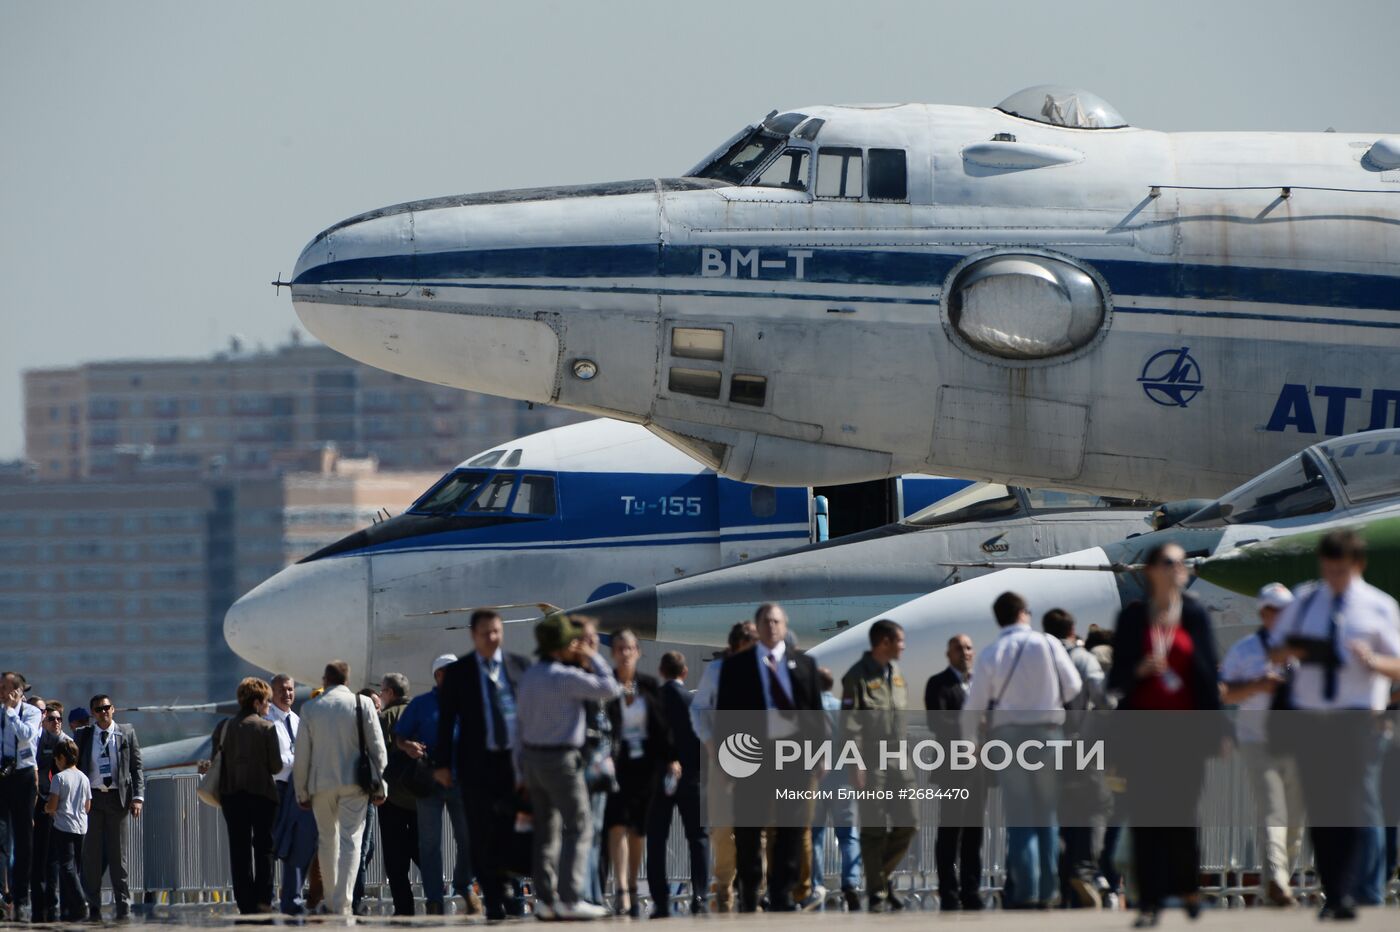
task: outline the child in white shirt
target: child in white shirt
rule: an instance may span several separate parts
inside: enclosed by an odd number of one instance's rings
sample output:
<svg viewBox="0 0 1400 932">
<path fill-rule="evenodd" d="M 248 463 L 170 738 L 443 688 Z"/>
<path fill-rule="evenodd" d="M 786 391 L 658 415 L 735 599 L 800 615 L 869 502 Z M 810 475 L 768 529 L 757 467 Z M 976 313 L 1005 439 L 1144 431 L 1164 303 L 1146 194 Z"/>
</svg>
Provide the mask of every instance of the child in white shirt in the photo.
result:
<svg viewBox="0 0 1400 932">
<path fill-rule="evenodd" d="M 53 819 L 48 866 L 50 889 L 61 890 L 61 920 L 67 922 L 78 922 L 87 919 L 87 901 L 80 876 L 79 863 L 83 837 L 88 829 L 88 813 L 91 807 L 91 789 L 88 778 L 77 766 L 79 751 L 73 740 L 63 740 L 54 751 L 54 771 L 45 810 Z"/>
</svg>

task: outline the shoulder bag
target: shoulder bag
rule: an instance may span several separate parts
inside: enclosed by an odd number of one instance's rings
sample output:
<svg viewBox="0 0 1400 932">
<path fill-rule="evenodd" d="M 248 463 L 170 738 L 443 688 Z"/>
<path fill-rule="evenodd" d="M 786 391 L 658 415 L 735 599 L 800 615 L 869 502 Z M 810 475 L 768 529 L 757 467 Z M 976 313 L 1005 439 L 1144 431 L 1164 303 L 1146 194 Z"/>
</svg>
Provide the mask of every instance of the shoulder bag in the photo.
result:
<svg viewBox="0 0 1400 932">
<path fill-rule="evenodd" d="M 376 772 L 376 767 L 369 755 L 366 747 L 363 717 L 360 713 L 363 706 L 358 695 L 356 698 L 356 710 L 357 730 L 359 742 L 359 756 L 356 766 L 356 785 L 366 792 L 372 799 L 380 794 L 380 785 L 382 781 L 382 775 Z"/>
<path fill-rule="evenodd" d="M 214 737 L 214 748 L 209 767 L 201 779 L 197 788 L 197 796 L 200 801 L 216 809 L 221 807 L 222 751 L 222 740 L 229 721 L 225 719 L 216 729 Z"/>
</svg>

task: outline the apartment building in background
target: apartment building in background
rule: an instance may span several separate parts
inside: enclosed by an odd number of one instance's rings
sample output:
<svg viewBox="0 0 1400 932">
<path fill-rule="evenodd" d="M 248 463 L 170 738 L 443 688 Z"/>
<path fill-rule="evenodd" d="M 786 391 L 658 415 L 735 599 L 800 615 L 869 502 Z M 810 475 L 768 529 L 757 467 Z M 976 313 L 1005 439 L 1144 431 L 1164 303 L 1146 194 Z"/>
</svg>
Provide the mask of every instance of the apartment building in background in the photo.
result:
<svg viewBox="0 0 1400 932">
<path fill-rule="evenodd" d="M 195 703 L 232 698 L 238 679 L 255 671 L 231 653 L 222 636 L 223 615 L 236 598 L 288 564 L 374 521 L 380 509 L 401 512 L 440 476 L 435 472 L 380 472 L 371 460 L 346 460 L 327 453 L 314 466 L 267 477 L 221 477 L 127 464 L 121 478 L 50 482 L 11 473 L 0 474 L 0 655 L 11 657 L 42 694 L 81 704 L 96 692 L 112 692 L 121 707 Z M 146 714 L 137 722 L 147 741 L 185 736 L 191 729 L 190 717 Z"/>
<path fill-rule="evenodd" d="M 273 350 L 246 350 L 236 341 L 212 358 L 101 361 L 71 367 L 33 370 L 24 373 L 25 454 L 42 481 L 119 477 L 123 455 L 136 451 L 147 468 L 216 471 L 226 475 L 271 475 L 288 469 L 302 457 L 330 445 L 346 458 L 376 457 L 381 470 L 446 470 L 474 453 L 510 439 L 583 419 L 573 412 L 460 391 L 403 377 L 355 362 L 322 345 L 295 339 Z"/>
</svg>

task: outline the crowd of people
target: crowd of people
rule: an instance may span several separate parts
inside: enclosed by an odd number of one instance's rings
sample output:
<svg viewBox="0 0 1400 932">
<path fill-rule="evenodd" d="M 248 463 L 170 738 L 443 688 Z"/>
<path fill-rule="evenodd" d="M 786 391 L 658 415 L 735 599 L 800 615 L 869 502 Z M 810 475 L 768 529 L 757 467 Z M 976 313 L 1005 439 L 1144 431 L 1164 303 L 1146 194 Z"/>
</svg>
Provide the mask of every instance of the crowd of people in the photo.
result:
<svg viewBox="0 0 1400 932">
<path fill-rule="evenodd" d="M 329 662 L 313 698 L 295 712 L 296 685 L 289 676 L 244 679 L 237 688 L 238 713 L 216 725 L 200 795 L 219 804 L 227 831 L 234 900 L 243 915 L 274 911 L 275 862 L 280 862 L 280 912 L 348 915 L 364 911 L 364 877 L 376 835 L 396 917 L 416 912 L 410 867 L 418 866 L 426 914 L 441 915 L 450 894 L 492 922 L 515 916 L 577 920 L 641 915 L 638 880 L 645 862 L 654 919 L 674 914 L 667 836 L 678 812 L 689 850 L 688 913 L 823 910 L 884 912 L 909 908 L 893 879 L 918 833 L 916 810 L 831 799 L 813 804 L 807 824 L 706 825 L 703 787 L 714 779 L 715 712 L 876 713 L 899 728 L 911 702 L 901 665 L 906 633 L 888 619 L 869 626 L 869 651 L 838 679 L 795 647 L 782 606 L 767 603 L 729 632 L 727 650 L 707 665 L 692 692 L 683 655 L 665 653 L 655 677 L 641 670 L 638 638 L 628 630 L 612 634 L 607 661 L 592 621 L 556 612 L 537 625 L 535 659 L 504 651 L 501 616 L 483 609 L 470 616 L 471 652 L 432 661 L 430 689 L 413 697 L 407 674 L 386 672 L 376 688 L 353 692 L 348 664 Z M 1171 902 L 1199 915 L 1201 860 L 1195 817 L 1209 756 L 1237 749 L 1246 766 L 1261 826 L 1260 902 L 1289 906 L 1306 814 L 1333 786 L 1326 771 L 1343 760 L 1361 777 L 1346 825 L 1310 825 L 1324 919 L 1352 919 L 1358 906 L 1378 902 L 1395 871 L 1400 761 L 1380 718 L 1368 718 L 1365 733 L 1338 727 L 1330 747 L 1289 755 L 1250 717 L 1233 729 L 1221 709 L 1381 712 L 1400 695 L 1400 615 L 1393 599 L 1366 583 L 1363 541 L 1344 530 L 1321 539 L 1319 580 L 1293 591 L 1273 583 L 1259 593 L 1260 628 L 1218 659 L 1208 611 L 1186 592 L 1190 569 L 1179 545 L 1159 545 L 1144 560 L 1145 597 L 1125 607 L 1111 632 L 1094 628 L 1082 639 L 1070 614 L 1053 608 L 1036 631 L 1027 601 L 1008 591 L 991 606 L 1000 634 L 980 651 L 967 633 L 947 641 L 948 666 L 923 687 L 930 729 L 943 726 L 936 713 L 960 712 L 977 741 L 1048 742 L 1076 733 L 1092 710 L 1200 712 L 1203 726 L 1169 755 L 1118 761 L 1109 772 L 1011 768 L 997 774 L 1007 829 L 1003 909 L 1115 905 L 1126 895 L 1116 849 L 1128 837 L 1137 927 L 1153 926 Z M 139 740 L 103 694 L 65 718 L 62 704 L 33 697 L 22 674 L 0 676 L 0 821 L 9 854 L 2 859 L 8 916 L 20 920 L 100 920 L 102 875 L 109 876 L 116 920 L 131 915 L 123 825 L 142 814 L 144 778 Z M 974 774 L 961 798 L 945 800 L 934 846 L 941 911 L 985 909 L 981 851 L 988 785 Z M 902 789 L 909 776 L 895 769 L 861 774 L 861 789 Z M 449 888 L 442 863 L 444 813 L 456 852 Z M 845 724 L 857 744 L 880 737 L 869 725 Z M 840 864 L 825 864 L 826 832 L 834 831 Z M 823 885 L 834 872 L 840 895 Z M 815 773 L 816 786 L 839 776 Z"/>
</svg>

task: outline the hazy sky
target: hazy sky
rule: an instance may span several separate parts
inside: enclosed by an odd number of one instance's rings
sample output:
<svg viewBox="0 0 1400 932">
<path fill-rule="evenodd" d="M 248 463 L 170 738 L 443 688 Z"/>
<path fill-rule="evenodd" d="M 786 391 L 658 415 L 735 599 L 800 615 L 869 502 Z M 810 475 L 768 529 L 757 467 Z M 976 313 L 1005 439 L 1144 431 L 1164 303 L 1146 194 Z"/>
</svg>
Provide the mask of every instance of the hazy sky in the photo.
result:
<svg viewBox="0 0 1400 932">
<path fill-rule="evenodd" d="M 1014 90 L 1036 83 L 1080 84 L 1106 97 L 1135 125 L 1161 129 L 1398 131 L 1400 2 L 1363 2 L 955 2 L 536 3 L 338 2 L 60 4 L 7 2 L 0 9 L 0 364 L 0 459 L 22 452 L 20 370 L 118 356 L 204 355 L 235 334 L 274 345 L 296 324 L 289 298 L 267 286 L 319 229 L 356 212 L 413 198 L 512 187 L 680 174 L 739 127 L 771 110 L 816 103 L 900 101 L 993 105 Z"/>
</svg>

